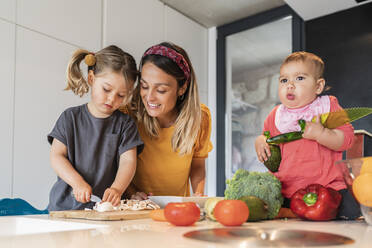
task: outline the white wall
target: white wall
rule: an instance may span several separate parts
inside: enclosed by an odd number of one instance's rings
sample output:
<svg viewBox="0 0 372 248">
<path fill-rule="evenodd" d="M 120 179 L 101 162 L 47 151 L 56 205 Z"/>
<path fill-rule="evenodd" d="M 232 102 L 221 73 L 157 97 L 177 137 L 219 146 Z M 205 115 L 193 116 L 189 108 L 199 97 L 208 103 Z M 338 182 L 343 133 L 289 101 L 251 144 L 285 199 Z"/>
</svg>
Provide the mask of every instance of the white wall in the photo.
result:
<svg viewBox="0 0 372 248">
<path fill-rule="evenodd" d="M 51 130 L 61 112 L 68 107 L 88 102 L 89 97 L 80 98 L 63 90 L 65 86 L 65 72 L 69 58 L 75 49 L 80 48 L 96 51 L 110 44 L 115 44 L 132 54 L 138 62 L 145 49 L 154 44 L 167 40 L 180 45 L 186 49 L 196 70 L 202 101 L 208 104 L 208 30 L 166 6 L 158 0 L 63 0 L 1 0 L 0 5 L 0 70 L 2 77 L 2 89 L 0 93 L 1 113 L 0 132 L 0 154 L 1 158 L 0 189 L 0 199 L 6 197 L 20 197 L 30 202 L 34 206 L 41 209 L 47 207 L 49 190 L 57 178 L 50 166 L 49 159 L 50 146 L 47 142 L 46 136 Z"/>
</svg>

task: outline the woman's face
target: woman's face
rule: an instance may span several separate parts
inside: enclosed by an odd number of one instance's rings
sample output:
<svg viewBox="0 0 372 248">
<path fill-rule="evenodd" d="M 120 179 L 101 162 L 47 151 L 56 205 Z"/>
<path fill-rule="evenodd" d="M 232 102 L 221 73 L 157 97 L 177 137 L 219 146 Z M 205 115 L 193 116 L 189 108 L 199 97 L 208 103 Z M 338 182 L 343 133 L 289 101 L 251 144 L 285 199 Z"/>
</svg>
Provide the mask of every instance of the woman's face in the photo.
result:
<svg viewBox="0 0 372 248">
<path fill-rule="evenodd" d="M 179 88 L 176 78 L 168 74 L 150 62 L 148 62 L 143 65 L 141 73 L 140 88 L 140 93 L 142 101 L 145 107 L 148 114 L 153 117 L 157 118 L 161 127 L 167 127 L 171 126 L 177 117 L 178 114 L 175 107 L 176 106 L 177 98 L 185 92 L 186 83 L 184 87 Z"/>
<path fill-rule="evenodd" d="M 324 85 L 324 79 L 316 79 L 315 74 L 315 70 L 314 65 L 305 62 L 299 61 L 294 61 L 283 65 L 280 70 L 279 87 L 278 89 L 279 93 L 279 97 L 282 104 L 289 108 L 300 108 L 310 103 L 323 91 Z"/>
</svg>

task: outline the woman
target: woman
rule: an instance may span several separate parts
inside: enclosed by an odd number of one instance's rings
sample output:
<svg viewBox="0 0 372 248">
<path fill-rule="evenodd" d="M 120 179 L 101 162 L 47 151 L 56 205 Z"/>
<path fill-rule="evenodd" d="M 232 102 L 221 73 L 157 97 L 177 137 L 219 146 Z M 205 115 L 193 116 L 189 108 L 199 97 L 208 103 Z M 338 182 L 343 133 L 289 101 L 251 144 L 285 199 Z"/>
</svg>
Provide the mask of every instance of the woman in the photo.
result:
<svg viewBox="0 0 372 248">
<path fill-rule="evenodd" d="M 165 42 L 148 48 L 140 61 L 140 71 L 141 75 L 139 83 L 135 89 L 132 102 L 129 111 L 137 122 L 140 135 L 145 145 L 143 152 L 138 157 L 136 175 L 127 190 L 127 196 L 136 199 L 146 199 L 148 194 L 159 195 L 190 196 L 190 184 L 195 195 L 204 195 L 205 173 L 205 160 L 212 148 L 210 140 L 211 126 L 210 110 L 204 105 L 200 104 L 197 85 L 194 70 L 187 54 L 183 49 L 171 43 Z"/>
</svg>

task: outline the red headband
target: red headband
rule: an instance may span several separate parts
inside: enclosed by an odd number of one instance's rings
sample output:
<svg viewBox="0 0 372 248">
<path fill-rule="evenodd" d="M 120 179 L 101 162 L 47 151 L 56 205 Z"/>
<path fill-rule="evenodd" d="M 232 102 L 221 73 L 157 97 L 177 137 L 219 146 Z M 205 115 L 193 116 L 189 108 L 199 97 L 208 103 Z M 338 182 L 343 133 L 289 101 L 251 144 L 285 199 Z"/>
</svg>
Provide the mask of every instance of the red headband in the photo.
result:
<svg viewBox="0 0 372 248">
<path fill-rule="evenodd" d="M 143 58 L 148 55 L 160 55 L 168 58 L 175 62 L 178 66 L 183 72 L 187 81 L 190 77 L 190 69 L 188 64 L 184 57 L 173 49 L 165 46 L 160 45 L 156 45 L 151 47 L 144 53 Z"/>
</svg>

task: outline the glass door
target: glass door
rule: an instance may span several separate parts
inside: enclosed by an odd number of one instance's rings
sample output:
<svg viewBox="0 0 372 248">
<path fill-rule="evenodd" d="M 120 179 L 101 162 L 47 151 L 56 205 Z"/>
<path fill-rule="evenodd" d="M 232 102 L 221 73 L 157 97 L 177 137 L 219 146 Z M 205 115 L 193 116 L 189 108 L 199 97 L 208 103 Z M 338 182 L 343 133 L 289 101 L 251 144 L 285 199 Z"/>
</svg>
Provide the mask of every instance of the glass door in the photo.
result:
<svg viewBox="0 0 372 248">
<path fill-rule="evenodd" d="M 226 163 L 226 178 L 231 178 L 237 169 L 242 168 L 251 171 L 266 171 L 266 167 L 257 159 L 254 144 L 256 138 L 262 131 L 264 120 L 274 106 L 279 103 L 277 91 L 280 65 L 284 58 L 292 52 L 292 17 L 288 16 L 281 19 L 250 29 L 232 35 L 226 36 L 226 80 L 227 84 L 226 93 L 226 147 L 232 148 L 227 150 Z"/>
<path fill-rule="evenodd" d="M 237 169 L 241 168 L 251 171 L 266 171 L 265 166 L 257 160 L 254 144 L 256 137 L 262 133 L 263 123 L 269 113 L 279 102 L 277 91 L 280 65 L 285 58 L 293 51 L 303 50 L 304 46 L 304 21 L 286 5 L 281 7 L 226 25 L 217 28 L 218 35 L 217 44 L 217 139 L 216 147 L 217 152 L 217 195 L 223 196 L 226 185 L 225 181 L 233 176 Z"/>
</svg>

